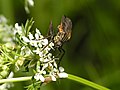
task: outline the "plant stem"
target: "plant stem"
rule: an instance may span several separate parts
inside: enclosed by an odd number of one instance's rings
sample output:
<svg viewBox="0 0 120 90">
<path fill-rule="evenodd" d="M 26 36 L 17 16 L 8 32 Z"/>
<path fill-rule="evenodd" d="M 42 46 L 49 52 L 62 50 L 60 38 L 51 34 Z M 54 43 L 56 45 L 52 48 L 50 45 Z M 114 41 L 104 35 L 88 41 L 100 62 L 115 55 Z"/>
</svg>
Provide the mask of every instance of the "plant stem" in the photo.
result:
<svg viewBox="0 0 120 90">
<path fill-rule="evenodd" d="M 68 75 L 68 79 L 70 79 L 78 82 L 89 86 L 98 90 L 111 90 L 105 87 L 92 82 L 87 80 L 80 77 L 69 74 Z"/>
<path fill-rule="evenodd" d="M 30 77 L 23 77 L 15 78 L 3 79 L 0 80 L 0 85 L 2 83 L 15 82 L 26 81 L 31 80 L 32 76 L 28 76 Z"/>
<path fill-rule="evenodd" d="M 68 79 L 73 80 L 78 82 L 89 86 L 98 90 L 111 90 L 105 87 L 92 82 L 87 80 L 80 77 L 69 74 L 68 75 Z M 26 81 L 31 80 L 32 76 L 28 76 L 30 77 L 22 77 L 16 78 L 2 79 L 0 81 L 0 85 L 2 83 L 15 82 Z"/>
</svg>

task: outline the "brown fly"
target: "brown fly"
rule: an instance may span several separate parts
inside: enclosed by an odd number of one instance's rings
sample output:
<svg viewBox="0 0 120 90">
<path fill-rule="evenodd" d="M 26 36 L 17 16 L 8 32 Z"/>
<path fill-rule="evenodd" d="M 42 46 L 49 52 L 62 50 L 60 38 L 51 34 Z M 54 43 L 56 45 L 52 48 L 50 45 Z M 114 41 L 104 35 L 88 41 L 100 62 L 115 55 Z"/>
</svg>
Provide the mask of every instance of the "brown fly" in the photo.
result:
<svg viewBox="0 0 120 90">
<path fill-rule="evenodd" d="M 62 56 L 60 58 L 58 64 L 59 66 L 61 61 L 61 60 L 65 53 L 64 49 L 62 48 L 63 44 L 71 38 L 72 27 L 72 23 L 70 19 L 68 17 L 64 16 L 63 16 L 61 20 L 60 26 L 59 24 L 57 28 L 58 30 L 58 31 L 56 35 L 54 35 L 53 27 L 52 22 L 50 24 L 48 34 L 48 38 L 51 43 L 51 40 L 54 44 L 56 49 L 57 48 L 58 49 L 60 53 L 58 54 Z"/>
<path fill-rule="evenodd" d="M 58 25 L 57 29 L 58 27 L 58 32 L 57 33 L 54 37 L 54 40 L 53 40 L 56 47 L 58 47 L 58 48 L 62 46 L 64 42 L 68 41 L 71 37 L 72 27 L 72 23 L 70 19 L 64 16 L 63 16 L 61 20 L 61 21 L 60 25 Z"/>
</svg>

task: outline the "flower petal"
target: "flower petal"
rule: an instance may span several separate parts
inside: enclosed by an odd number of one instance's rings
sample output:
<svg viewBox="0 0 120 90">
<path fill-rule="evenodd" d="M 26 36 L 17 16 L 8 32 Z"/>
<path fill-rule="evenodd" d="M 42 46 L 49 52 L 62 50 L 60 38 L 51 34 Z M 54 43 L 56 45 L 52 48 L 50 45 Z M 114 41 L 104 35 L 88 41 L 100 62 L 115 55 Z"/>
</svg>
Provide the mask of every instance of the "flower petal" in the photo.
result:
<svg viewBox="0 0 120 90">
<path fill-rule="evenodd" d="M 62 73 L 60 73 L 58 74 L 59 78 L 67 78 L 68 76 L 68 74 L 64 72 Z"/>
<path fill-rule="evenodd" d="M 33 35 L 29 32 L 29 36 L 28 34 L 30 40 L 34 39 Z"/>
<path fill-rule="evenodd" d="M 39 34 L 37 33 L 35 33 L 35 37 L 38 41 L 39 37 Z"/>
<path fill-rule="evenodd" d="M 48 39 L 43 39 L 42 43 L 44 46 L 48 44 Z"/>
<path fill-rule="evenodd" d="M 24 41 L 25 42 L 29 42 L 30 41 L 27 37 L 23 36 L 22 37 Z"/>
<path fill-rule="evenodd" d="M 40 77 L 41 82 L 44 82 L 45 80 L 45 79 L 41 74 Z"/>
<path fill-rule="evenodd" d="M 52 81 L 56 81 L 56 80 L 55 76 L 52 75 L 51 77 Z"/>
<path fill-rule="evenodd" d="M 64 72 L 64 68 L 63 67 L 59 67 L 59 70 L 60 72 Z"/>
</svg>

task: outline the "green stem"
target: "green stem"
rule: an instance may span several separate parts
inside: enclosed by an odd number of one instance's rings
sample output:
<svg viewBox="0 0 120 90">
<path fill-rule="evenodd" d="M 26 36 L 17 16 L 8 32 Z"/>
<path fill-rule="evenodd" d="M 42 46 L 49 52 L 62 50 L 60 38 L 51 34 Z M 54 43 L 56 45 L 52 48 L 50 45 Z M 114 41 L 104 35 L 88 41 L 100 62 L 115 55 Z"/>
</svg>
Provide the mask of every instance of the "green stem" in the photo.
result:
<svg viewBox="0 0 120 90">
<path fill-rule="evenodd" d="M 107 88 L 92 82 L 87 80 L 80 77 L 75 76 L 70 74 L 68 74 L 68 79 L 70 79 L 78 82 L 89 86 L 98 90 L 111 90 Z"/>
<path fill-rule="evenodd" d="M 26 81 L 31 80 L 32 76 L 28 76 L 30 77 L 24 77 L 14 78 L 2 79 L 0 81 L 0 85 L 2 83 L 15 82 Z"/>
<path fill-rule="evenodd" d="M 101 90 L 111 90 L 107 88 L 92 82 L 87 80 L 80 77 L 75 76 L 70 74 L 68 74 L 68 79 L 70 79 L 78 82 L 89 86 L 96 89 Z M 22 77 L 16 78 L 2 79 L 0 81 L 0 85 L 2 83 L 15 82 L 26 81 L 31 80 L 32 76 L 28 76 L 30 77 Z"/>
</svg>

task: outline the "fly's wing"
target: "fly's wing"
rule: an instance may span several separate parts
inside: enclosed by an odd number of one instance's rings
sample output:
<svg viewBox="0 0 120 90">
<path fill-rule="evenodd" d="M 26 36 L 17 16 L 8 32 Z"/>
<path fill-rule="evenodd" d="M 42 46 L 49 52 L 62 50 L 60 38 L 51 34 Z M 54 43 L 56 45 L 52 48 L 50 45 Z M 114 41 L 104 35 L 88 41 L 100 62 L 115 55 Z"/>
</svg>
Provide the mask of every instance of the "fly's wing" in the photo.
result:
<svg viewBox="0 0 120 90">
<path fill-rule="evenodd" d="M 50 40 L 52 40 L 54 36 L 54 33 L 52 21 L 51 20 L 49 27 L 47 35 L 47 38 Z"/>
<path fill-rule="evenodd" d="M 72 22 L 68 17 L 64 16 L 63 15 L 61 22 L 63 30 L 63 31 L 68 32 L 72 30 Z"/>
<path fill-rule="evenodd" d="M 72 21 L 68 18 L 64 16 L 63 16 L 61 21 L 61 25 L 63 26 L 61 26 L 64 33 L 65 33 L 63 39 L 62 40 L 63 42 L 67 41 L 71 38 L 72 28 Z"/>
</svg>

